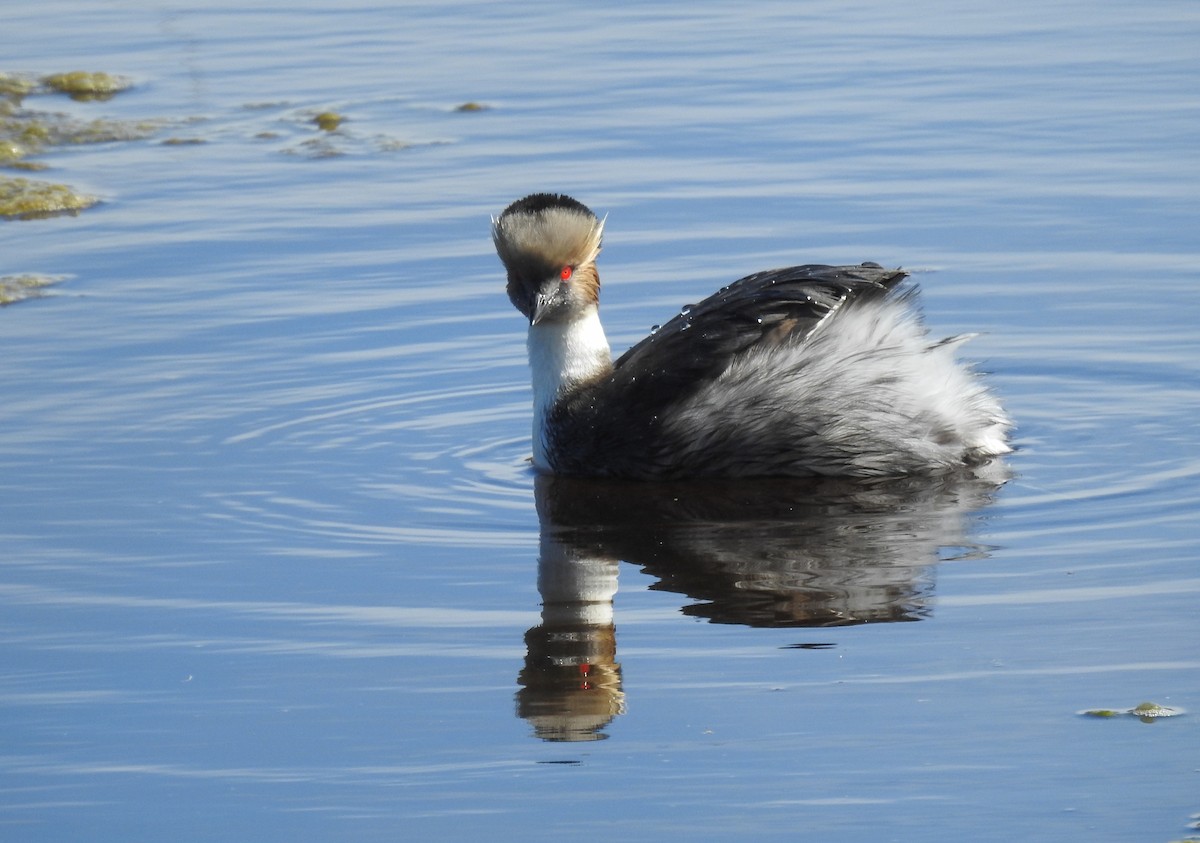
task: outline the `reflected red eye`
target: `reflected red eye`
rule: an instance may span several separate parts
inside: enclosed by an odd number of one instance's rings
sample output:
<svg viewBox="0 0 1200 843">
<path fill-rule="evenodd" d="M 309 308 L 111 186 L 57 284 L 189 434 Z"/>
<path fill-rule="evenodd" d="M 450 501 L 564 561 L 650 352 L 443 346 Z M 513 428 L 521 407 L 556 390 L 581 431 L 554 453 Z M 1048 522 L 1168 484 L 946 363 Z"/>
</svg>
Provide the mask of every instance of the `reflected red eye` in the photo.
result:
<svg viewBox="0 0 1200 843">
<path fill-rule="evenodd" d="M 561 271 L 560 274 L 561 279 L 564 281 L 570 280 L 573 274 L 573 267 L 569 266 L 564 266 Z"/>
</svg>

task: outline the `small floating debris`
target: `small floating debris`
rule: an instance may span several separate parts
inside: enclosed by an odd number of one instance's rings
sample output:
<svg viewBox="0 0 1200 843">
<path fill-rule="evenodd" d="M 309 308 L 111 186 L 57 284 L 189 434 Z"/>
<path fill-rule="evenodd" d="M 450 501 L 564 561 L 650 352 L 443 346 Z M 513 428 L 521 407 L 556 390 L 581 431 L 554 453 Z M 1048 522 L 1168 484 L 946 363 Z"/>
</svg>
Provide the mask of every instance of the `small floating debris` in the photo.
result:
<svg viewBox="0 0 1200 843">
<path fill-rule="evenodd" d="M 61 277 L 54 277 L 32 274 L 10 276 L 0 276 L 0 307 L 10 305 L 24 300 L 41 297 L 44 293 L 45 289 L 63 280 Z"/>
<path fill-rule="evenodd" d="M 81 101 L 106 100 L 129 88 L 132 83 L 126 78 L 102 72 L 73 71 L 43 77 L 41 83 L 52 90 L 67 94 L 73 99 Z"/>
<path fill-rule="evenodd" d="M 1130 709 L 1092 709 L 1079 712 L 1083 716 L 1099 718 L 1113 718 L 1129 716 L 1136 716 L 1144 722 L 1153 722 L 1158 719 L 1181 715 L 1185 713 L 1182 709 L 1174 709 L 1151 702 L 1144 702 Z"/>
<path fill-rule="evenodd" d="M 457 112 L 477 112 L 489 110 L 491 106 L 474 101 L 470 101 L 459 105 L 454 110 Z"/>
<path fill-rule="evenodd" d="M 28 179 L 0 177 L 0 217 L 25 220 L 43 218 L 65 214 L 74 214 L 98 203 L 98 198 L 77 193 L 67 185 Z"/>
</svg>

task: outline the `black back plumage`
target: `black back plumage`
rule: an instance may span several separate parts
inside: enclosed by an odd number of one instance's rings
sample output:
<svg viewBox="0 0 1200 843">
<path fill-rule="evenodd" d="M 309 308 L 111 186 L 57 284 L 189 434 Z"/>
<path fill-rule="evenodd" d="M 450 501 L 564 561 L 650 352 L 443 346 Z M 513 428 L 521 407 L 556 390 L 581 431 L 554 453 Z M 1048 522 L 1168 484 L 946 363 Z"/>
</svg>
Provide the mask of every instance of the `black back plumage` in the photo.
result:
<svg viewBox="0 0 1200 843">
<path fill-rule="evenodd" d="M 684 308 L 681 313 L 623 354 L 614 364 L 614 377 L 629 382 L 625 388 L 661 390 L 679 398 L 719 374 L 734 357 L 761 344 L 802 343 L 828 318 L 845 305 L 878 297 L 894 287 L 908 275 L 900 270 L 889 270 L 870 263 L 857 266 L 806 265 L 765 271 L 746 276 L 695 305 Z"/>
<path fill-rule="evenodd" d="M 722 373 L 733 360 L 757 347 L 803 343 L 840 309 L 888 295 L 908 276 L 905 272 L 872 264 L 853 266 L 806 265 L 759 272 L 740 279 L 697 304 L 686 308 L 616 360 L 612 372 L 600 381 L 587 384 L 559 402 L 554 411 L 551 427 L 574 444 L 570 449 L 581 470 L 602 454 L 608 462 L 625 453 L 646 459 L 645 443 L 654 440 L 661 421 L 673 408 Z M 620 406 L 623 424 L 613 425 L 614 406 Z M 568 465 L 563 473 L 574 473 Z"/>
</svg>

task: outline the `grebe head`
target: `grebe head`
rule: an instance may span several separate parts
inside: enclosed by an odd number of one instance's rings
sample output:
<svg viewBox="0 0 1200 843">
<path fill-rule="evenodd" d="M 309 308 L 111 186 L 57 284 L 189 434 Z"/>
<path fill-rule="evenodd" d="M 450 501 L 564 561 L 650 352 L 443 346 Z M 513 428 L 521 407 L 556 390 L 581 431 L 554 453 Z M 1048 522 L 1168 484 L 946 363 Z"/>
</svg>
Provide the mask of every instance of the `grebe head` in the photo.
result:
<svg viewBox="0 0 1200 843">
<path fill-rule="evenodd" d="M 595 261 L 601 247 L 603 223 L 585 205 L 565 195 L 540 193 L 528 196 L 513 203 L 497 218 L 493 219 L 492 234 L 497 252 L 507 271 L 507 292 L 514 306 L 534 324 L 572 321 L 594 311 L 598 304 L 599 282 Z"/>
</svg>

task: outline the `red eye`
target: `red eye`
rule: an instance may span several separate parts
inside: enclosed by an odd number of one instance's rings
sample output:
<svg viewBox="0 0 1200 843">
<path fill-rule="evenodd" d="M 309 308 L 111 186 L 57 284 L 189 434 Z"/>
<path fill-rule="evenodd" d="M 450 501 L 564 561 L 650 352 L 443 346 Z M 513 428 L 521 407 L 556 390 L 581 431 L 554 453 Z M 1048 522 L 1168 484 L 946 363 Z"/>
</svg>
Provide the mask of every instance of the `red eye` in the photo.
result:
<svg viewBox="0 0 1200 843">
<path fill-rule="evenodd" d="M 573 267 L 569 266 L 564 266 L 561 271 L 560 274 L 561 279 L 564 281 L 570 280 L 573 274 Z"/>
</svg>

